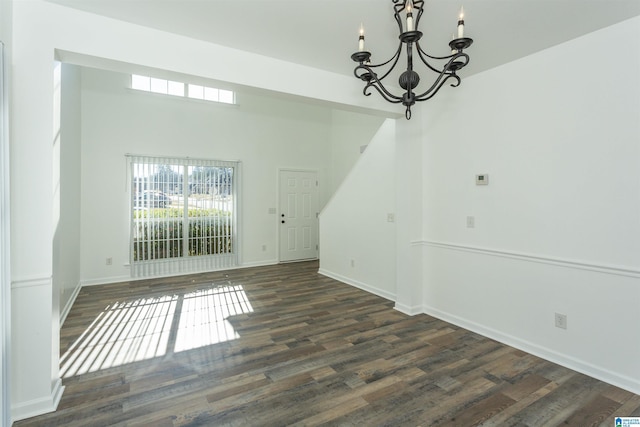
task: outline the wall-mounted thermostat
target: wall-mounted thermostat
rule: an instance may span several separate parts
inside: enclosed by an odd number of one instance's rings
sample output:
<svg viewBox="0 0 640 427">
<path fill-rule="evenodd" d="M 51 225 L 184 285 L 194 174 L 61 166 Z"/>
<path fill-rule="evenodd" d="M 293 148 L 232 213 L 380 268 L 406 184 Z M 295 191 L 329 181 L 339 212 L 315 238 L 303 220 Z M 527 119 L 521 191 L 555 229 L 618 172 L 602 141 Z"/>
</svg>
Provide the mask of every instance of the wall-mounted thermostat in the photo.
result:
<svg viewBox="0 0 640 427">
<path fill-rule="evenodd" d="M 476 185 L 488 185 L 489 181 L 489 175 L 487 174 L 478 174 L 480 175 L 476 175 Z"/>
</svg>

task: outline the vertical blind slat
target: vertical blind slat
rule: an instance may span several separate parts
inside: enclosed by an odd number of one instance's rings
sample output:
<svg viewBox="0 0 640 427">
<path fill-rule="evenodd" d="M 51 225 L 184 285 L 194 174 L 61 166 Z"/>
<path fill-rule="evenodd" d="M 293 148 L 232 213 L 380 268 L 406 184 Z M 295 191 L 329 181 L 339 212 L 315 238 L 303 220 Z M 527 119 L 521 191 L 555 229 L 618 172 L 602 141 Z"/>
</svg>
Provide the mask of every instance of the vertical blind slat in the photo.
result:
<svg viewBox="0 0 640 427">
<path fill-rule="evenodd" d="M 130 155 L 131 169 L 131 245 L 132 275 L 137 277 L 184 273 L 236 266 L 238 262 L 236 239 L 237 195 L 234 181 L 239 162 L 179 158 L 167 158 Z"/>
</svg>

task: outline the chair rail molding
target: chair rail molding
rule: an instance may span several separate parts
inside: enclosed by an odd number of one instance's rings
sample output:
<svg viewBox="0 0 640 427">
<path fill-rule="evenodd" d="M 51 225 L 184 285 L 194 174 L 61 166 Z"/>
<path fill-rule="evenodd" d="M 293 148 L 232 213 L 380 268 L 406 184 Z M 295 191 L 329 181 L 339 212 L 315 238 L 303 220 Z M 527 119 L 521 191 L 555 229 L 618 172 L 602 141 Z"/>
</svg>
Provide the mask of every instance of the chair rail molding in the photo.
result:
<svg viewBox="0 0 640 427">
<path fill-rule="evenodd" d="M 46 276 L 40 276 L 20 277 L 12 280 L 11 285 L 11 289 L 19 289 L 33 287 L 48 286 L 52 286 L 52 275 Z"/>
<path fill-rule="evenodd" d="M 574 269 L 586 270 L 600 273 L 627 277 L 640 278 L 640 269 L 627 266 L 621 266 L 600 264 L 577 260 L 566 259 L 499 249 L 494 249 L 453 243 L 428 240 L 412 241 L 411 244 L 416 246 L 431 247 L 449 250 L 468 252 L 489 256 L 499 257 L 513 259 L 528 262 L 539 263 Z"/>
</svg>

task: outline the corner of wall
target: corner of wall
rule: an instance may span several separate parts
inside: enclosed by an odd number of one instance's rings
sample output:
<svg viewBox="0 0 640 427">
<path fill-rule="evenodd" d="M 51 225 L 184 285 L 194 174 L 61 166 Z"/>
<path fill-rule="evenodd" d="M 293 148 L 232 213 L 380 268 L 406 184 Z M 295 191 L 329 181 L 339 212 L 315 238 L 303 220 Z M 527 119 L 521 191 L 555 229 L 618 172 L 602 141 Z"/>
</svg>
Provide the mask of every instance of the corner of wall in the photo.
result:
<svg viewBox="0 0 640 427">
<path fill-rule="evenodd" d="M 20 403 L 13 406 L 11 412 L 11 417 L 13 422 L 52 412 L 56 410 L 62 397 L 64 390 L 61 379 L 57 379 L 53 384 L 50 396 Z"/>
<path fill-rule="evenodd" d="M 82 288 L 81 282 L 78 282 L 74 288 L 71 294 L 67 300 L 60 314 L 60 327 L 61 329 L 70 311 L 78 295 Z"/>
<path fill-rule="evenodd" d="M 394 300 L 396 292 L 395 285 L 396 259 L 395 236 L 395 176 L 392 171 L 395 167 L 395 120 L 387 119 L 369 143 L 367 148 L 350 171 L 320 215 L 320 268 L 323 274 Z"/>
</svg>

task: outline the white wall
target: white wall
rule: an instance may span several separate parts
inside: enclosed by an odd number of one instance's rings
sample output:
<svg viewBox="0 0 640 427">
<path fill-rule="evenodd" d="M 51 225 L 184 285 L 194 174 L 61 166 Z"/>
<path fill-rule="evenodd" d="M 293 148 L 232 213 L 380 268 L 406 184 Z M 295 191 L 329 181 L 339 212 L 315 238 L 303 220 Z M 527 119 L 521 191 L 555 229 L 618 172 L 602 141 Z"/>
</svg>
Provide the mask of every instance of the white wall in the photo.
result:
<svg viewBox="0 0 640 427">
<path fill-rule="evenodd" d="M 396 251 L 395 230 L 395 222 L 388 222 L 388 214 L 395 215 L 395 120 L 388 119 L 380 128 L 362 155 L 320 215 L 320 272 L 326 275 L 369 291 L 389 299 L 395 299 L 396 291 L 395 283 L 396 279 L 395 258 Z"/>
<path fill-rule="evenodd" d="M 53 235 L 54 200 L 52 184 L 54 151 L 53 73 L 56 54 L 62 59 L 66 57 L 91 61 L 127 64 L 219 80 L 243 87 L 261 88 L 323 103 L 372 110 L 384 114 L 396 113 L 384 101 L 365 99 L 351 77 L 326 72 L 232 49 L 75 10 L 41 0 L 11 2 L 12 12 L 11 30 L 12 60 L 10 137 L 11 155 L 11 231 L 12 377 L 12 412 L 15 420 L 55 409 L 63 388 L 59 379 L 57 345 L 59 341 L 57 303 L 59 295 L 53 288 Z M 259 256 L 249 253 L 246 261 L 259 260 Z M 324 81 L 324 85 L 309 85 L 308 81 Z M 82 153 L 89 157 L 99 155 L 95 152 Z"/>
<path fill-rule="evenodd" d="M 330 134 L 331 140 L 331 171 L 328 182 L 329 194 L 333 194 L 341 184 L 359 158 L 361 153 L 361 148 L 367 146 L 385 120 L 383 117 L 365 115 L 347 111 L 333 110 L 332 115 Z"/>
<path fill-rule="evenodd" d="M 80 285 L 80 266 L 79 262 L 81 250 L 80 245 L 80 181 L 81 101 L 80 68 L 69 64 L 61 64 L 61 98 L 60 137 L 57 149 L 59 156 L 54 159 L 54 178 L 54 203 L 59 203 L 57 220 L 54 224 L 53 251 L 53 286 L 60 296 L 61 322 L 66 317 Z"/>
<path fill-rule="evenodd" d="M 396 156 L 395 165 L 396 181 L 395 196 L 397 213 L 396 244 L 397 250 L 395 260 L 388 260 L 396 263 L 396 300 L 395 309 L 410 315 L 422 313 L 422 287 L 416 284 L 422 283 L 422 249 L 420 245 L 422 238 L 423 205 L 422 200 L 423 179 L 422 142 L 423 129 L 417 113 L 412 121 L 398 120 L 396 127 Z M 418 113 L 424 105 L 415 105 L 414 112 Z"/>
<path fill-rule="evenodd" d="M 9 136 L 9 99 L 11 51 L 12 3 L 2 1 L 0 5 L 0 42 L 2 46 L 0 50 L 1 59 L 0 64 L 0 425 L 10 425 L 10 380 L 9 375 L 11 338 L 11 283 L 10 260 L 10 187 Z"/>
<path fill-rule="evenodd" d="M 331 109 L 241 92 L 237 94 L 238 106 L 232 106 L 153 94 L 127 89 L 130 77 L 125 74 L 83 68 L 82 111 L 82 238 L 82 282 L 87 283 L 102 283 L 130 278 L 127 265 L 129 258 L 128 184 L 125 163 L 125 153 L 237 160 L 242 161 L 242 229 L 241 258 L 244 265 L 277 263 L 277 217 L 268 210 L 277 207 L 277 189 L 278 169 L 288 167 L 318 171 L 320 183 L 326 182 L 331 148 L 330 142 Z M 320 196 L 321 207 L 326 202 L 327 194 L 324 190 Z M 113 265 L 107 266 L 104 260 L 113 257 Z"/>
<path fill-rule="evenodd" d="M 54 138 L 53 113 L 54 62 L 52 49 L 45 44 L 33 43 L 34 31 L 38 26 L 23 20 L 25 2 L 13 3 L 13 21 L 10 136 L 11 186 L 11 303 L 12 307 L 11 382 L 12 415 L 14 420 L 56 408 L 62 390 L 56 365 L 58 356 L 55 347 L 59 340 L 55 330 L 59 320 L 58 312 L 54 312 L 54 293 L 52 285 L 53 207 L 52 171 Z"/>
<path fill-rule="evenodd" d="M 506 340 L 513 331 L 532 349 L 591 370 L 638 391 L 637 348 L 634 344 L 635 321 L 626 307 L 638 301 L 638 200 L 638 165 L 632 170 L 629 163 L 638 158 L 637 106 L 638 92 L 638 23 L 636 19 L 464 81 L 460 88 L 423 109 L 426 140 L 421 148 L 411 147 L 402 154 L 424 152 L 424 192 L 415 182 L 399 199 L 403 204 L 401 215 L 423 212 L 425 219 L 421 224 L 403 227 L 402 249 L 415 253 L 411 240 L 424 227 L 421 265 L 435 267 L 416 272 L 416 263 L 410 264 L 410 277 L 397 272 L 398 280 L 425 275 L 425 284 L 420 290 L 401 284 L 407 305 L 411 295 L 424 295 L 424 308 Z M 395 114 L 397 106 L 363 95 L 351 77 L 337 75 L 125 23 L 37 0 L 12 2 L 11 207 L 12 363 L 12 408 L 15 419 L 54 409 L 61 392 L 55 345 L 58 341 L 52 282 L 53 210 L 52 168 L 53 160 L 53 73 L 55 52 L 68 57 L 99 58 L 228 82 L 241 87 L 258 87 L 299 97 Z M 480 168 L 491 174 L 491 184 L 483 194 L 464 186 Z M 555 310 L 569 315 L 569 329 L 561 332 L 548 325 Z M 481 258 L 498 253 L 476 248 L 501 249 L 507 256 L 494 257 L 500 264 L 486 272 Z M 554 179 L 531 182 L 528 170 L 539 172 L 541 165 Z M 86 271 L 118 275 L 104 270 L 104 253 Z M 470 213 L 476 216 L 475 236 L 464 228 L 464 219 Z M 459 303 L 481 289 L 483 305 Z M 579 259 L 587 269 L 566 262 L 548 263 L 549 257 Z M 265 213 L 272 199 L 255 192 L 256 203 Z M 572 217 L 564 209 L 577 214 L 584 233 L 572 232 Z M 517 258 L 519 252 L 542 255 L 543 266 L 531 262 L 535 257 Z M 264 254 L 246 253 L 246 262 L 261 262 Z M 94 160 L 104 148 L 97 145 L 85 157 Z M 412 195 L 426 204 L 411 212 Z M 572 190 L 573 204 L 564 202 L 562 190 Z M 540 187 L 548 181 L 551 205 Z M 587 165 L 606 173 L 586 175 Z M 574 238 L 597 246 L 576 247 Z M 625 352 L 608 347 L 621 342 L 626 345 Z M 597 143 L 603 138 L 611 149 L 603 151 Z M 397 173 L 404 179 L 414 179 L 414 173 Z M 458 255 L 469 256 L 461 270 Z M 561 116 L 561 121 L 544 111 L 549 108 Z M 273 134 L 284 121 L 275 117 Z M 573 180 L 573 174 L 582 173 L 586 181 Z M 536 305 L 524 306 L 533 293 Z M 415 139 L 406 128 L 397 133 Z M 599 269 L 601 263 L 623 267 Z M 105 162 L 115 162 L 116 154 L 110 153 Z M 569 145 L 555 153 L 556 147 L 568 141 Z M 324 81 L 324 85 L 309 85 L 308 81 Z M 167 144 L 150 148 L 167 151 Z M 96 218 L 98 211 L 81 213 Z M 530 150 L 525 157 L 516 147 Z M 504 205 L 510 196 L 516 205 Z M 615 202 L 611 210 L 600 207 Z M 485 313 L 505 313 L 499 318 Z M 451 109 L 440 107 L 449 100 Z M 573 132 L 588 124 L 588 130 Z M 433 159 L 450 168 L 441 168 Z"/>
<path fill-rule="evenodd" d="M 633 19 L 464 80 L 462 86 L 424 112 L 423 270 L 424 311 L 498 339 L 638 393 L 640 388 L 640 335 L 636 310 L 640 302 L 640 91 L 640 18 Z M 564 330 L 554 327 L 554 313 L 567 314 L 568 328 Z M 489 173 L 489 186 L 475 186 L 474 175 L 480 173 Z M 475 216 L 475 228 L 466 228 L 466 216 Z"/>
</svg>

